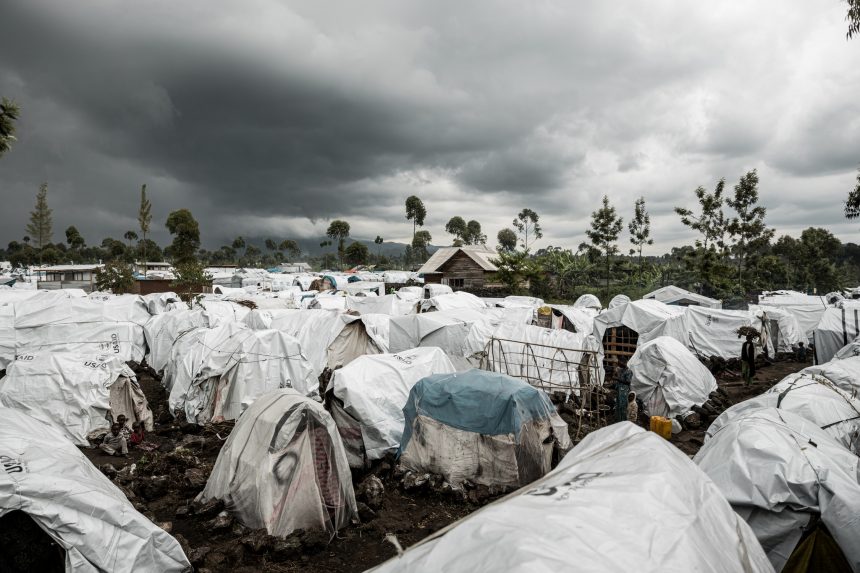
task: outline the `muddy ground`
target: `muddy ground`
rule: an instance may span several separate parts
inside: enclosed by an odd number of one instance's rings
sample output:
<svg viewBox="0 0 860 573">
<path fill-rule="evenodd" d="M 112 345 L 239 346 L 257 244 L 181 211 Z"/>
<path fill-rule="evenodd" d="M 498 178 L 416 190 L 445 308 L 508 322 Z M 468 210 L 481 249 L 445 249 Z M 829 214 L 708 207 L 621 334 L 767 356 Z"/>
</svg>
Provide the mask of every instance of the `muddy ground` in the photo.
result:
<svg viewBox="0 0 860 573">
<path fill-rule="evenodd" d="M 157 420 L 155 431 L 146 438 L 159 448 L 152 452 L 131 451 L 127 459 L 104 455 L 100 450 L 84 449 L 86 456 L 121 488 L 139 511 L 170 532 L 179 540 L 196 569 L 200 571 L 241 573 L 254 571 L 350 573 L 363 571 L 395 555 L 395 546 L 385 538 L 391 535 L 405 548 L 497 498 L 501 494 L 482 488 L 467 491 L 467 500 L 460 494 L 446 493 L 432 483 L 413 484 L 406 490 L 392 460 L 384 460 L 369 471 L 354 475 L 362 522 L 342 530 L 330 542 L 325 534 L 317 532 L 298 532 L 285 539 L 277 539 L 243 527 L 222 513 L 223 507 L 214 503 L 202 507 L 192 501 L 203 488 L 223 442 L 233 426 L 227 423 L 202 427 L 172 422 L 166 411 L 166 396 L 159 382 L 144 372 L 139 372 L 140 380 Z M 752 387 L 744 387 L 738 374 L 730 369 L 718 374 L 718 383 L 733 404 L 759 394 L 789 374 L 806 366 L 790 361 L 780 361 L 760 367 Z M 683 431 L 672 438 L 671 442 L 689 455 L 694 455 L 702 445 L 707 420 L 700 429 Z M 380 481 L 385 493 L 377 493 Z"/>
</svg>

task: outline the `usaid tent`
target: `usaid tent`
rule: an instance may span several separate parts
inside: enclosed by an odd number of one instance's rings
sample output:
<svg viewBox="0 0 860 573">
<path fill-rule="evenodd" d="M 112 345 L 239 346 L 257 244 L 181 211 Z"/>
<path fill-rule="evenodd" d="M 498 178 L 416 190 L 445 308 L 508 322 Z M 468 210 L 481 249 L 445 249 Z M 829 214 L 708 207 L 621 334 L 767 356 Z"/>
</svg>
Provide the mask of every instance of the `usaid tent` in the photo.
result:
<svg viewBox="0 0 860 573">
<path fill-rule="evenodd" d="M 212 421 L 237 419 L 259 396 L 279 388 L 293 388 L 303 395 L 315 395 L 318 390 L 318 381 L 297 340 L 283 332 L 275 330 L 254 330 L 240 323 L 227 323 L 203 332 L 193 341 L 191 347 L 181 359 L 186 364 L 176 369 L 169 400 L 171 411 L 184 410 L 188 422 L 201 424 Z"/>
<path fill-rule="evenodd" d="M 557 468 L 539 480 L 449 526 L 373 570 L 377 573 L 492 571 L 502 573 L 578 573 L 584 571 L 628 573 L 632 571 L 709 571 L 725 573 L 771 573 L 772 567 L 747 524 L 737 516 L 713 482 L 679 450 L 655 434 L 625 422 L 594 431 L 564 457 Z"/>
<path fill-rule="evenodd" d="M 243 322 L 254 329 L 273 329 L 281 331 L 297 339 L 301 345 L 303 354 L 311 363 L 315 376 L 319 376 L 327 367 L 331 369 L 346 365 L 358 356 L 379 353 L 384 349 L 374 341 L 384 339 L 384 326 L 378 318 L 368 318 L 366 323 L 381 328 L 372 332 L 373 336 L 368 332 L 365 320 L 361 317 L 343 313 L 337 310 L 322 310 L 305 309 L 301 310 L 284 310 L 252 311 Z"/>
<path fill-rule="evenodd" d="M 439 311 L 403 316 L 391 317 L 389 341 L 390 352 L 398 352 L 422 346 L 439 347 L 450 356 L 469 356 L 469 349 L 466 345 L 466 338 L 475 322 L 486 322 L 490 329 L 506 321 L 526 324 L 531 322 L 532 310 L 528 308 L 497 308 L 480 310 Z"/>
<path fill-rule="evenodd" d="M 46 424 L 54 427 L 77 445 L 88 446 L 87 436 L 95 429 L 107 430 L 120 414 L 125 415 L 130 422 L 141 421 L 150 432 L 154 426 L 152 412 L 133 372 L 120 360 L 111 356 L 83 356 L 65 353 L 46 353 L 33 355 L 20 355 L 9 366 L 5 377 L 0 380 L 0 405 L 21 411 Z"/>
<path fill-rule="evenodd" d="M 793 413 L 772 408 L 753 411 L 724 425 L 704 445 L 693 460 L 713 481 L 739 515 L 747 521 L 777 571 L 781 571 L 797 548 L 806 527 L 813 526 L 818 515 L 854 572 L 860 571 L 860 485 L 858 481 L 858 458 L 814 423 Z M 826 536 L 825 531 L 815 527 L 814 536 Z"/>
<path fill-rule="evenodd" d="M 163 372 L 168 362 L 171 348 L 178 337 L 188 331 L 202 327 L 209 327 L 209 317 L 205 310 L 188 310 L 187 308 L 154 315 L 147 322 L 144 326 L 144 332 L 148 347 L 148 353 L 146 357 L 147 364 L 157 373 Z"/>
<path fill-rule="evenodd" d="M 334 371 L 327 393 L 329 398 L 335 397 L 330 408 L 344 442 L 350 465 L 354 467 L 364 467 L 367 461 L 380 459 L 388 453 L 395 453 L 400 446 L 404 425 L 403 408 L 406 404 L 411 388 L 422 378 L 435 374 L 454 373 L 456 368 L 440 348 L 424 347 L 393 354 L 368 355 L 359 357 L 343 368 Z"/>
<path fill-rule="evenodd" d="M 753 411 L 768 408 L 774 408 L 796 414 L 814 423 L 842 445 L 855 453 L 860 453 L 860 401 L 837 387 L 825 376 L 802 373 L 791 374 L 763 394 L 746 400 L 730 407 L 713 421 L 706 434 L 706 440 L 714 435 L 726 424 Z"/>
<path fill-rule="evenodd" d="M 467 480 L 478 484 L 514 487 L 531 482 L 549 472 L 555 443 L 563 452 L 572 447 L 567 427 L 544 392 L 510 376 L 473 369 L 462 373 L 432 375 L 421 380 L 412 388 L 403 411 L 405 419 L 399 462 L 410 471 L 441 475 L 451 484 L 458 485 Z"/>
<path fill-rule="evenodd" d="M 850 308 L 827 308 L 823 313 L 813 332 L 814 356 L 816 364 L 822 364 L 831 360 L 838 351 L 860 336 L 860 307 Z"/>
<path fill-rule="evenodd" d="M 659 337 L 644 344 L 640 344 L 628 363 L 632 376 L 630 389 L 642 400 L 650 414 L 672 418 L 690 413 L 693 406 L 699 406 L 708 400 L 710 393 L 717 389 L 716 380 L 709 370 L 680 342 L 670 337 Z"/>
<path fill-rule="evenodd" d="M 239 420 L 221 450 L 205 487 L 198 500 L 221 499 L 242 524 L 250 528 L 265 528 L 270 535 L 284 537 L 298 529 L 324 529 L 333 537 L 337 530 L 348 524 L 357 511 L 349 467 L 334 421 L 321 405 L 289 389 L 280 389 L 260 397 Z"/>
<path fill-rule="evenodd" d="M 93 301 L 86 298 L 50 298 L 37 296 L 16 303 L 14 312 L 15 344 L 16 353 L 71 352 L 84 355 L 101 354 L 111 354 L 123 361 L 142 362 L 146 347 L 143 326 L 151 317 L 140 296 L 115 297 L 104 301 Z"/>
<path fill-rule="evenodd" d="M 65 552 L 65 572 L 96 572 L 137 573 L 147 571 L 180 572 L 191 571 L 191 566 L 177 541 L 138 512 L 115 485 L 101 472 L 60 432 L 14 409 L 0 408 L 0 448 L 3 470 L 0 474 L 0 516 L 16 510 L 26 512 Z"/>
</svg>

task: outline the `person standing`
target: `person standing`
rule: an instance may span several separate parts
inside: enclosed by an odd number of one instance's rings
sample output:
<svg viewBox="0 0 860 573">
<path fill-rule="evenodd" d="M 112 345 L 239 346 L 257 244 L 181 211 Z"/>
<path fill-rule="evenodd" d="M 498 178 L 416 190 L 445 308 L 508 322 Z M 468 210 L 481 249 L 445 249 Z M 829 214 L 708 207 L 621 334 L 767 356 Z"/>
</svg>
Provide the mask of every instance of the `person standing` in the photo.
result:
<svg viewBox="0 0 860 573">
<path fill-rule="evenodd" d="M 752 335 L 747 335 L 746 340 L 742 345 L 741 356 L 741 367 L 744 383 L 747 387 L 752 384 L 752 380 L 755 374 L 755 347 Z"/>
<path fill-rule="evenodd" d="M 630 386 L 632 379 L 632 372 L 625 366 L 620 367 L 617 371 L 616 394 L 616 422 L 621 422 L 627 420 L 628 402 L 628 397 L 630 393 Z"/>
</svg>

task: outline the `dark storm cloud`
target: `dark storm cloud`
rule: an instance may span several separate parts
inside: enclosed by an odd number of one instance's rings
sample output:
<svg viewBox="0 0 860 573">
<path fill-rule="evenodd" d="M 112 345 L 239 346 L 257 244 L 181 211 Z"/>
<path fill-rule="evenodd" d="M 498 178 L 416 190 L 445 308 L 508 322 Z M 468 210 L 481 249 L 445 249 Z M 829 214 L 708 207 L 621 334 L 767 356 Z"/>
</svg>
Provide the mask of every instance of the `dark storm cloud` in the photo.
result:
<svg viewBox="0 0 860 573">
<path fill-rule="evenodd" d="M 797 178 L 819 178 L 833 200 L 845 192 L 840 186 L 857 160 L 857 49 L 842 40 L 840 11 L 822 0 L 772 22 L 777 6 L 751 8 L 739 1 L 719 12 L 667 3 L 573 6 L 563 3 L 331 3 L 259 1 L 222 5 L 202 1 L 129 3 L 7 1 L 0 22 L 0 94 L 14 97 L 24 108 L 16 147 L 0 161 L 0 242 L 19 237 L 37 185 L 48 180 L 58 231 L 74 223 L 94 242 L 133 227 L 139 184 L 147 182 L 160 221 L 174 208 L 189 206 L 201 222 L 208 245 L 240 233 L 315 234 L 331 216 L 348 218 L 358 236 L 375 234 L 383 222 L 387 236 L 408 235 L 401 204 L 409 193 L 424 197 L 430 211 L 428 226 L 437 238 L 450 215 L 480 216 L 491 237 L 525 205 L 542 210 L 553 244 L 579 243 L 590 212 L 605 193 L 626 212 L 636 196 L 645 195 L 667 238 L 684 235 L 670 207 L 688 202 L 693 189 L 757 166 L 773 168 L 771 181 L 763 180 L 763 201 L 778 179 L 781 203 L 803 193 Z M 839 215 L 815 212 L 824 226 Z"/>
</svg>

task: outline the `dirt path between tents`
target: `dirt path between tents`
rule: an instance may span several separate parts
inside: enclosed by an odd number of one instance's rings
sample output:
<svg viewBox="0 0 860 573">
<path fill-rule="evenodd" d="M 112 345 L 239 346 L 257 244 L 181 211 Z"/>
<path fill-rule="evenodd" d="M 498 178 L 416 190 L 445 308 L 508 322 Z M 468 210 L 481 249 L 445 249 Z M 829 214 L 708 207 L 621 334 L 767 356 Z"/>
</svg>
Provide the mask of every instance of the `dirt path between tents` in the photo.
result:
<svg viewBox="0 0 860 573">
<path fill-rule="evenodd" d="M 364 571 L 395 555 L 395 547 L 385 538 L 391 534 L 405 548 L 479 508 L 496 497 L 486 490 L 471 490 L 467 500 L 425 483 L 406 490 L 394 473 L 393 460 L 383 460 L 370 472 L 353 475 L 361 510 L 361 523 L 342 530 L 329 542 L 327 535 L 317 532 L 298 532 L 285 539 L 272 538 L 263 531 L 249 530 L 223 514 L 220 503 L 201 506 L 192 502 L 204 486 L 223 442 L 233 427 L 228 423 L 202 427 L 172 422 L 166 410 L 166 395 L 159 382 L 141 371 L 140 380 L 157 420 L 155 431 L 146 438 L 158 448 L 153 452 L 132 451 L 127 458 L 109 457 L 98 450 L 84 449 L 86 456 L 121 488 L 139 511 L 170 532 L 179 540 L 196 569 L 200 571 L 241 573 L 258 571 L 273 572 L 349 573 Z M 792 362 L 778 362 L 760 368 L 753 385 L 745 389 L 736 373 L 727 370 L 717 378 L 733 404 L 761 393 L 790 373 L 806 366 Z M 705 425 L 699 430 L 682 432 L 672 438 L 671 442 L 692 457 L 703 443 Z M 362 492 L 361 482 L 375 475 L 386 488 L 381 496 Z"/>
</svg>

